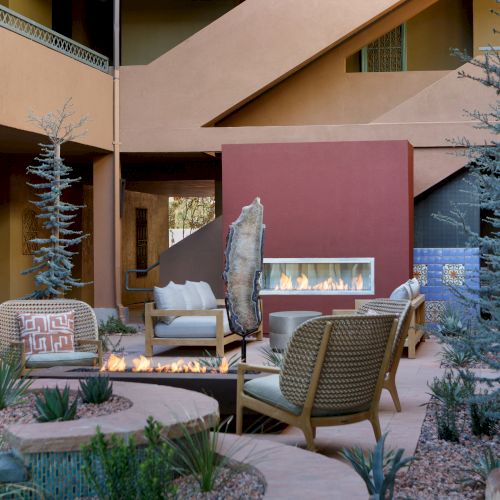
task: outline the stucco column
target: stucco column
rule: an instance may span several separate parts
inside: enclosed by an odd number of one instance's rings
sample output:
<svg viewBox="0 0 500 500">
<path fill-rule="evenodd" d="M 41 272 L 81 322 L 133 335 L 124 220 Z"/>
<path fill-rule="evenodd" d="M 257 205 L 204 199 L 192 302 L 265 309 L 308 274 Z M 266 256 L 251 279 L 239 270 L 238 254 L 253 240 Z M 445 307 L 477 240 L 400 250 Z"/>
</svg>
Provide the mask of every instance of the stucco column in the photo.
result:
<svg viewBox="0 0 500 500">
<path fill-rule="evenodd" d="M 94 258 L 94 307 L 98 316 L 104 319 L 108 316 L 116 313 L 115 278 L 115 226 L 114 222 L 115 214 L 114 158 L 112 153 L 95 158 L 93 164 L 93 236 Z"/>
</svg>

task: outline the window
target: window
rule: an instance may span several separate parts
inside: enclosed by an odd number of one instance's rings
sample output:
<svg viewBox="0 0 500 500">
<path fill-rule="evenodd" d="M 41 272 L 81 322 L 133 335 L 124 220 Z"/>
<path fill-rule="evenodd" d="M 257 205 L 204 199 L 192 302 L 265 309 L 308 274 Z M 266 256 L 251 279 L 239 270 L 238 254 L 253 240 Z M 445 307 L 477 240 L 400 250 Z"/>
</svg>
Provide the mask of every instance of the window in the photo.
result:
<svg viewBox="0 0 500 500">
<path fill-rule="evenodd" d="M 136 208 L 136 269 L 146 269 L 148 266 L 148 210 L 144 208 Z M 138 277 L 146 275 L 144 273 L 137 273 Z"/>
<path fill-rule="evenodd" d="M 361 54 L 361 70 L 364 72 L 387 72 L 406 71 L 407 67 L 406 58 L 406 25 L 403 24 L 382 36 L 362 49 Z"/>
</svg>

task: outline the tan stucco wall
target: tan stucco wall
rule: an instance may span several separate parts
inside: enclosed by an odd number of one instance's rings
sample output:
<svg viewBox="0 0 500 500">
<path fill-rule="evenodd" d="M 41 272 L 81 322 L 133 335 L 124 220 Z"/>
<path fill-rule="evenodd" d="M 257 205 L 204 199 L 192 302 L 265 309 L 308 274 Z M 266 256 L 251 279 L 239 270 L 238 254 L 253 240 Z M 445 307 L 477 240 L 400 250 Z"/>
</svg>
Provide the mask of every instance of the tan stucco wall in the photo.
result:
<svg viewBox="0 0 500 500">
<path fill-rule="evenodd" d="M 26 17 L 27 17 L 49 28 L 52 26 L 52 0 L 7 0 L 1 3 L 11 9 Z"/>
<path fill-rule="evenodd" d="M 493 35 L 493 28 L 496 26 L 498 30 L 498 16 L 497 16 L 489 11 L 494 10 L 499 11 L 499 4 L 494 0 L 473 0 L 474 24 L 474 40 L 473 44 L 474 48 L 474 55 L 480 54 L 479 47 L 486 47 L 498 45 L 498 35 Z"/>
<path fill-rule="evenodd" d="M 146 208 L 148 212 L 148 266 L 158 261 L 161 253 L 168 248 L 168 196 L 136 192 L 127 190 L 125 194 L 125 208 L 122 220 L 122 266 L 123 274 L 126 270 L 136 268 L 136 208 Z M 159 268 L 155 268 L 144 277 L 138 277 L 134 274 L 130 273 L 130 287 L 151 288 L 159 283 Z M 146 298 L 152 295 L 141 292 L 127 292 L 123 283 L 122 303 L 126 305 L 137 303 L 143 303 Z"/>
<path fill-rule="evenodd" d="M 122 0 L 121 4 L 122 48 L 122 65 L 129 65 L 146 64 L 152 61 L 209 24 L 237 5 L 239 0 L 213 0 L 209 1 L 163 0 Z"/>
<path fill-rule="evenodd" d="M 408 70 L 439 70 L 454 69 L 462 65 L 461 60 L 449 54 L 451 48 L 457 48 L 471 53 L 472 45 L 472 0 L 441 0 L 407 22 L 407 56 Z"/>
<path fill-rule="evenodd" d="M 89 133 L 79 138 L 75 141 L 107 150 L 112 150 L 113 118 L 113 96 L 112 77 L 104 73 L 10 31 L 0 28 L 0 59 L 2 67 L 10 70 L 2 72 L 2 89 L 0 93 L 0 124 L 23 130 L 39 132 L 38 128 L 27 119 L 30 110 L 39 115 L 61 108 L 67 98 L 73 98 L 75 117 L 88 115 L 90 119 L 86 127 Z"/>
</svg>

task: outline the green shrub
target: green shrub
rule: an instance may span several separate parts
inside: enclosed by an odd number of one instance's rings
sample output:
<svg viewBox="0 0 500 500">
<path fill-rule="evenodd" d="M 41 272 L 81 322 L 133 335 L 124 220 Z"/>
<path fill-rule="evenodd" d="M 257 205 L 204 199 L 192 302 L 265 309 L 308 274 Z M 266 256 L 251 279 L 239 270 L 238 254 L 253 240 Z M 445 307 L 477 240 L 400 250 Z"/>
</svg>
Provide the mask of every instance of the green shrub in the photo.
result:
<svg viewBox="0 0 500 500">
<path fill-rule="evenodd" d="M 451 368 L 465 368 L 471 365 L 475 360 L 475 356 L 469 349 L 465 349 L 461 347 L 454 345 L 445 345 L 442 350 L 441 355 L 443 361 L 445 365 Z"/>
<path fill-rule="evenodd" d="M 70 393 L 69 385 L 65 387 L 62 393 L 58 386 L 54 388 L 44 388 L 42 391 L 42 397 L 38 396 L 36 398 L 35 405 L 38 415 L 37 420 L 40 422 L 65 421 L 74 420 L 76 415 L 77 407 L 77 398 L 75 398 L 72 404 L 69 403 Z"/>
<path fill-rule="evenodd" d="M 99 429 L 89 444 L 82 447 L 82 469 L 85 479 L 101 500 L 162 500 L 175 492 L 172 482 L 174 475 L 172 449 L 161 437 L 162 426 L 149 416 L 145 430 L 146 445 L 143 450 L 137 448 L 135 440 L 131 437 L 127 441 L 113 434 L 107 441 Z"/>
<path fill-rule="evenodd" d="M 113 394 L 113 385 L 110 381 L 109 377 L 100 374 L 97 376 L 88 378 L 80 381 L 80 388 L 79 392 L 83 402 L 85 403 L 100 404 L 108 400 Z"/>
<path fill-rule="evenodd" d="M 101 320 L 99 324 L 99 335 L 108 334 L 130 334 L 137 333 L 137 329 L 131 326 L 127 326 L 121 319 L 110 315 L 106 321 Z"/>
<path fill-rule="evenodd" d="M 341 456 L 347 460 L 364 481 L 367 487 L 371 499 L 387 499 L 391 500 L 393 498 L 395 481 L 398 470 L 411 462 L 415 457 L 402 458 L 404 450 L 399 448 L 397 451 L 391 450 L 385 453 L 384 448 L 385 441 L 387 434 L 384 434 L 378 441 L 374 449 L 369 451 L 366 455 L 362 449 L 358 447 L 354 447 L 349 449 L 344 449 L 340 452 Z"/>
<path fill-rule="evenodd" d="M 467 477 L 462 481 L 466 484 L 474 486 L 478 484 L 486 485 L 486 482 L 489 474 L 495 469 L 500 467 L 500 457 L 495 456 L 491 448 L 488 448 L 483 451 L 483 455 L 475 465 L 470 469 L 466 470 L 473 475 Z"/>
<path fill-rule="evenodd" d="M 499 403 L 487 398 L 486 400 L 471 403 L 470 408 L 472 431 L 474 435 L 479 436 L 485 435 L 490 436 L 495 435 L 498 429 L 499 420 L 491 415 L 499 414 Z"/>
<path fill-rule="evenodd" d="M 35 379 L 21 378 L 21 366 L 11 357 L 6 357 L 6 359 L 0 359 L 0 410 L 12 405 L 22 402 L 23 398 L 34 381 Z"/>
<path fill-rule="evenodd" d="M 437 330 L 438 336 L 449 337 L 460 337 L 466 335 L 467 331 L 467 327 L 462 320 L 460 313 L 455 309 L 451 307 L 447 307 L 440 320 L 437 326 Z"/>
<path fill-rule="evenodd" d="M 273 366 L 281 369 L 284 360 L 285 352 L 282 353 L 274 350 L 269 346 L 265 345 L 267 346 L 260 347 L 259 351 L 263 355 L 264 364 L 268 366 Z"/>
</svg>

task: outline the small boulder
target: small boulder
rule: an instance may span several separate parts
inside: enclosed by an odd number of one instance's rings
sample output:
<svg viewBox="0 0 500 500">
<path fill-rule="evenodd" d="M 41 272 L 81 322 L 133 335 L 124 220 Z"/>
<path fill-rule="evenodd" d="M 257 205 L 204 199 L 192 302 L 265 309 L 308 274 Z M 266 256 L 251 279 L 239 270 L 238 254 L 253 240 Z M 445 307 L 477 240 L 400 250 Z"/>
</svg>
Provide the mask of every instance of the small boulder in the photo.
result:
<svg viewBox="0 0 500 500">
<path fill-rule="evenodd" d="M 0 452 L 0 483 L 13 483 L 24 482 L 28 480 L 28 476 L 26 468 L 22 460 L 10 452 Z"/>
</svg>

